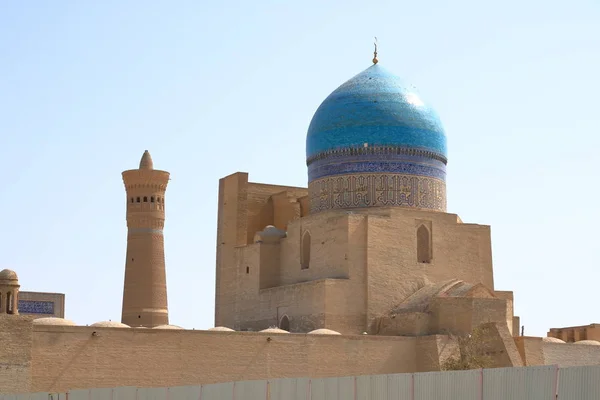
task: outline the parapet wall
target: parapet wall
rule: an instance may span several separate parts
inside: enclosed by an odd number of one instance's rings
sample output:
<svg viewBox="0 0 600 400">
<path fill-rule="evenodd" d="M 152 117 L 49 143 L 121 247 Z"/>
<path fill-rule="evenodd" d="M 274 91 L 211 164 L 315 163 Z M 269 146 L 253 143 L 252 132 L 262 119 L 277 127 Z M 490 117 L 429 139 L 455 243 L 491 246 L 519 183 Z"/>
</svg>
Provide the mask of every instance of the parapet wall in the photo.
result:
<svg viewBox="0 0 600 400">
<path fill-rule="evenodd" d="M 32 392 L 59 392 L 71 389 L 129 386 L 157 387 L 215 383 L 219 382 L 305 376 L 324 377 L 396 373 L 419 371 L 417 357 L 438 358 L 438 350 L 432 337 L 421 338 L 295 334 L 272 334 L 252 332 L 232 332 L 55 326 L 34 326 L 32 357 Z M 418 354 L 416 343 L 422 341 Z"/>
</svg>

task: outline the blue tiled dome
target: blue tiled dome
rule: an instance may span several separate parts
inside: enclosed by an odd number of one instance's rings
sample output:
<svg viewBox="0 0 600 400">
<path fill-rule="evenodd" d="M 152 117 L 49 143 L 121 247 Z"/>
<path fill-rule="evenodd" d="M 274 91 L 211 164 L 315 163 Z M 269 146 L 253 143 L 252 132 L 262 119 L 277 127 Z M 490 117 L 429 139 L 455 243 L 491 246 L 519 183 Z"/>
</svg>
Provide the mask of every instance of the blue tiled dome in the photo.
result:
<svg viewBox="0 0 600 400">
<path fill-rule="evenodd" d="M 344 83 L 326 98 L 315 113 L 308 130 L 306 152 L 309 160 L 321 153 L 337 149 L 362 147 L 366 144 L 370 146 L 397 146 L 430 151 L 445 159 L 447 155 L 446 138 L 442 125 L 436 112 L 424 102 L 414 88 L 409 86 L 400 79 L 377 64 L 375 64 Z"/>
<path fill-rule="evenodd" d="M 445 211 L 446 203 L 445 188 L 447 153 L 445 132 L 437 114 L 422 98 L 413 87 L 406 84 L 401 79 L 375 64 L 346 82 L 329 95 L 319 107 L 314 115 L 308 130 L 306 146 L 311 213 L 330 209 L 389 206 L 396 206 Z"/>
</svg>

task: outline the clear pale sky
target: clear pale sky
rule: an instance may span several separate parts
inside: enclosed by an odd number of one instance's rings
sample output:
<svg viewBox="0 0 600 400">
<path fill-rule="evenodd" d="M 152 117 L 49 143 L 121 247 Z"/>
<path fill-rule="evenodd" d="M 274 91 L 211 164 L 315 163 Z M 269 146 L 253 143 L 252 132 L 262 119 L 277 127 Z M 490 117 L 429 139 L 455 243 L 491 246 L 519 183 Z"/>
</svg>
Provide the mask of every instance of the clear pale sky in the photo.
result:
<svg viewBox="0 0 600 400">
<path fill-rule="evenodd" d="M 473 0 L 408 2 L 396 1 L 132 1 L 0 2 L 0 198 L 5 226 L 0 232 L 0 268 L 16 269 L 23 290 L 66 293 L 66 316 L 80 324 L 120 319 L 126 245 L 125 194 L 120 172 L 137 166 L 144 149 L 150 150 L 156 168 L 172 172 L 167 194 L 166 259 L 171 323 L 199 330 L 213 326 L 218 179 L 236 171 L 249 172 L 251 181 L 298 186 L 306 186 L 305 136 L 311 117 L 322 100 L 340 84 L 371 65 L 373 36 L 378 36 L 380 64 L 417 86 L 440 114 L 449 139 L 448 210 L 470 223 L 491 224 L 496 290 L 514 290 L 516 312 L 529 335 L 545 335 L 547 328 L 600 322 L 597 288 L 600 275 L 598 153 L 600 146 L 600 51 L 600 3 L 594 0 L 481 2 Z"/>
</svg>

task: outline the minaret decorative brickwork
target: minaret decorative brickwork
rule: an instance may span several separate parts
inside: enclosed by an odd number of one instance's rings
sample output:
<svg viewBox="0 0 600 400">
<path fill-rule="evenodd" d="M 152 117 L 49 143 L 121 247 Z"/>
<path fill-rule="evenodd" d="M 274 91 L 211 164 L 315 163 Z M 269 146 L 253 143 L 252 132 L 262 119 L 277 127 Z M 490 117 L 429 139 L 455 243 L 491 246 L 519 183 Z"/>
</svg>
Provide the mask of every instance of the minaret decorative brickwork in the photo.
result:
<svg viewBox="0 0 600 400">
<path fill-rule="evenodd" d="M 151 327 L 169 324 L 168 311 L 163 231 L 165 216 L 165 194 L 169 179 L 169 172 L 153 169 L 153 161 L 147 149 L 141 159 L 139 169 L 125 171 L 122 173 L 127 195 L 127 224 L 128 230 L 122 315 L 122 323 L 135 327 Z"/>
</svg>

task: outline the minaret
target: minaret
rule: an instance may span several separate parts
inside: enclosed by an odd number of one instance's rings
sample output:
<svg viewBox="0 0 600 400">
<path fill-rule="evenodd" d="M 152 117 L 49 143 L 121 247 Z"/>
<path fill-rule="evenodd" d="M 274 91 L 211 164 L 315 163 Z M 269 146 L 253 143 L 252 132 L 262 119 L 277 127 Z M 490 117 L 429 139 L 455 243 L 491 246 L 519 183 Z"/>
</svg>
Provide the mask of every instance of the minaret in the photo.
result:
<svg viewBox="0 0 600 400">
<path fill-rule="evenodd" d="M 146 150 L 141 158 L 139 169 L 129 170 L 122 173 L 127 195 L 126 217 L 128 230 L 122 315 L 122 323 L 135 327 L 151 327 L 169 324 L 168 312 L 163 231 L 165 216 L 165 194 L 169 178 L 169 172 L 153 169 L 153 163 L 150 153 Z"/>
</svg>

